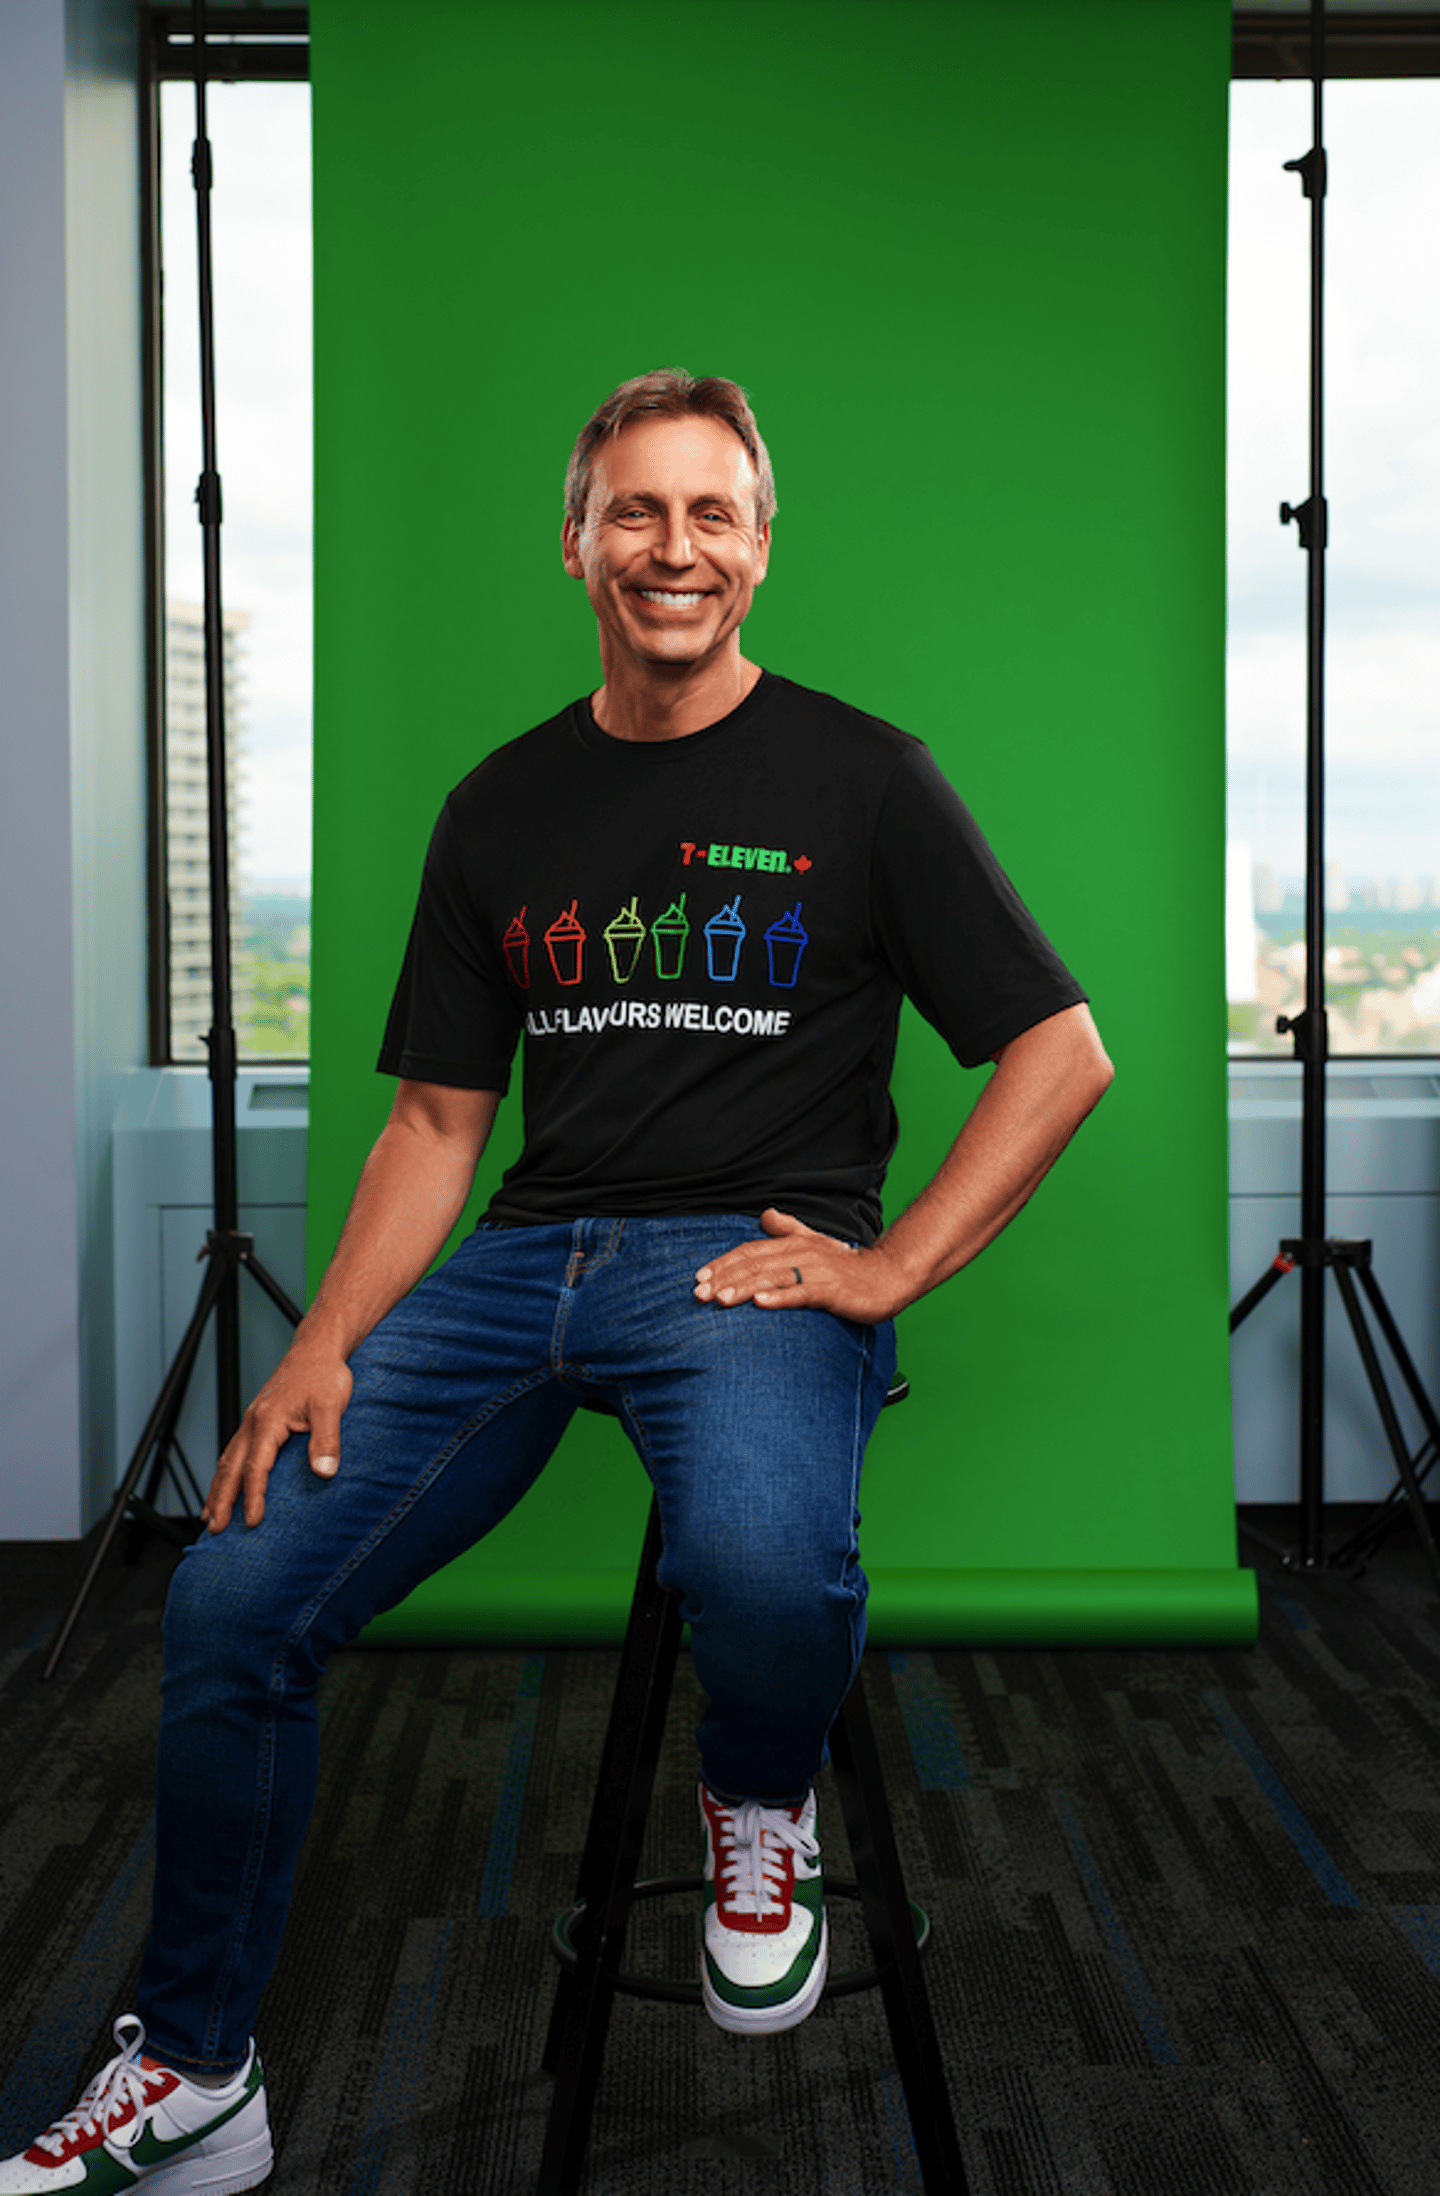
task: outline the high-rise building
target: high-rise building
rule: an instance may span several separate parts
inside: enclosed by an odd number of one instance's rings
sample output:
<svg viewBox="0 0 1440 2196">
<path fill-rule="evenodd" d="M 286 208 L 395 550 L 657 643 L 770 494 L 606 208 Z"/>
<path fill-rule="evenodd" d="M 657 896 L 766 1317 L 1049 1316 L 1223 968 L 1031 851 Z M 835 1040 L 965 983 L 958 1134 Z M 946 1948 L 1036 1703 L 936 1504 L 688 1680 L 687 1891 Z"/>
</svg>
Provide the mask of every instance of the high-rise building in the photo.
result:
<svg viewBox="0 0 1440 2196">
<path fill-rule="evenodd" d="M 178 1061 L 206 1059 L 205 1035 L 212 1021 L 204 625 L 201 606 L 167 600 L 165 708 L 166 891 L 169 951 L 169 1011 L 171 1056 Z M 243 826 L 243 669 L 245 641 L 252 620 L 247 612 L 229 609 L 223 615 L 225 743 L 235 1022 L 244 1020 L 240 867 Z"/>
</svg>

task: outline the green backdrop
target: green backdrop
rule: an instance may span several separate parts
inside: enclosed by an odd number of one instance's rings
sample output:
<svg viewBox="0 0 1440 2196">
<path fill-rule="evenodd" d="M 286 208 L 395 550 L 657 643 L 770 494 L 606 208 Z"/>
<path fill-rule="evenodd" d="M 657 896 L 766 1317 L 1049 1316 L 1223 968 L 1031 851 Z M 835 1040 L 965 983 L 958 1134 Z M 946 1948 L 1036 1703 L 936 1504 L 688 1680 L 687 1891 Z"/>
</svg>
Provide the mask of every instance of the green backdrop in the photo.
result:
<svg viewBox="0 0 1440 2196">
<path fill-rule="evenodd" d="M 1254 1636 L 1254 1580 L 1236 1568 L 1226 1322 L 1225 1026 L 1222 971 L 1224 252 L 1229 4 L 1212 0 L 725 0 L 661 15 L 634 0 L 313 0 L 317 433 L 316 850 L 309 1230 L 314 1285 L 392 1091 L 372 1067 L 432 820 L 446 791 L 479 756 L 598 681 L 593 619 L 558 558 L 562 469 L 577 427 L 617 380 L 660 363 L 734 375 L 750 389 L 776 463 L 780 502 L 770 576 L 746 632 L 751 656 L 926 737 L 1091 995 L 1118 1070 L 1114 1089 L 1033 1206 L 980 1263 L 903 1316 L 900 1354 L 915 1395 L 880 1423 L 867 1467 L 864 1541 L 877 1639 L 1214 1640 Z M 373 1629 L 376 1637 L 606 1637 L 621 1624 L 648 1492 L 619 1431 L 586 1417 L 507 1525 Z M 903 1036 L 892 1210 L 931 1173 L 979 1089 L 917 1018 Z M 509 1101 L 478 1189 L 484 1198 L 519 1136 Z"/>
</svg>

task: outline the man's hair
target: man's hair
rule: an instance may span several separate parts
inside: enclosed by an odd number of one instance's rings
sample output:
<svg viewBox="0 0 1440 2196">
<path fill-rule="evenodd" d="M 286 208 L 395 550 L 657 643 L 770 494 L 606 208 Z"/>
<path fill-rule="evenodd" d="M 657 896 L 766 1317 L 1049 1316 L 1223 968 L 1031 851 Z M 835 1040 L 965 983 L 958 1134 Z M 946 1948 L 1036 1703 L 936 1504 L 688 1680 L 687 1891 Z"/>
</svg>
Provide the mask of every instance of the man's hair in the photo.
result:
<svg viewBox="0 0 1440 2196">
<path fill-rule="evenodd" d="M 602 442 L 642 418 L 708 416 L 722 421 L 736 433 L 750 457 L 756 478 L 756 532 L 772 520 L 777 506 L 771 462 L 746 394 L 735 382 L 716 376 L 694 377 L 682 369 L 660 369 L 625 381 L 605 400 L 579 434 L 570 459 L 565 482 L 565 513 L 578 526 L 583 526 L 587 510 L 594 457 Z"/>
</svg>

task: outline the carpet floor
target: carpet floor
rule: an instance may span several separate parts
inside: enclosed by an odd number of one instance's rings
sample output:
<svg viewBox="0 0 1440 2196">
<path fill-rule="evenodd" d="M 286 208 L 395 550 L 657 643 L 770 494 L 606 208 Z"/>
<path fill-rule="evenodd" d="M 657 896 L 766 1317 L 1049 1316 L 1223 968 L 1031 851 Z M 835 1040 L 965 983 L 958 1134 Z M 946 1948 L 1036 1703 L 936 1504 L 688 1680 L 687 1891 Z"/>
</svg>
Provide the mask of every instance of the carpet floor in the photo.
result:
<svg viewBox="0 0 1440 2196">
<path fill-rule="evenodd" d="M 1256 1651 L 915 1651 L 867 1656 L 867 1681 L 910 1887 L 935 1923 L 927 1970 L 973 2196 L 1430 2196 L 1440 2191 L 1440 1603 L 1403 1530 L 1362 1578 L 1262 1570 L 1263 1635 Z M 616 1659 L 610 1651 L 360 1651 L 338 1657 L 325 1683 L 321 1793 L 262 2027 L 278 2153 L 272 2196 L 510 2196 L 533 2185 L 549 2090 L 538 2069 L 553 1980 L 548 1926 L 570 1899 Z M 153 1840 L 150 1791 L 160 1663 L 158 1621 L 171 1559 L 157 1548 L 107 1570 L 55 1680 L 38 1683 L 44 1646 L 80 1572 L 75 1546 L 0 1545 L 0 2157 L 75 2098 L 132 1994 L 145 1922 Z M 920 2194 L 919 2174 L 877 1995 L 831 2001 L 790 2035 L 745 2041 L 720 2034 L 698 2010 L 623 1999 L 617 2006 L 590 2156 L 586 2196 Z M 698 1866 L 692 1743 L 699 1694 L 683 1657 L 644 1865 L 654 1875 Z M 637 1917 L 632 1964 L 687 1977 L 695 1961 L 695 1916 L 684 1899 L 647 1903 Z M 855 1910 L 834 1902 L 838 1963 L 863 1963 Z M 826 1857 L 848 1867 L 838 1805 L 821 1783 Z"/>
</svg>

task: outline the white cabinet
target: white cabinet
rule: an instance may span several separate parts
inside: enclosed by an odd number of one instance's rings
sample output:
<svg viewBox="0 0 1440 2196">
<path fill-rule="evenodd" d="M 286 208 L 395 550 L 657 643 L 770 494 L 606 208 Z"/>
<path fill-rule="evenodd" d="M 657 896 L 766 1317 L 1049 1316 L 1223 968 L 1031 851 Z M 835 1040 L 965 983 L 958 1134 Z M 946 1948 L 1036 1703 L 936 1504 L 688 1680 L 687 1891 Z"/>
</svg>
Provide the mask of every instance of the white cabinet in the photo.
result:
<svg viewBox="0 0 1440 2196">
<path fill-rule="evenodd" d="M 115 1290 L 115 1480 L 123 1474 L 193 1310 L 205 1269 L 196 1261 L 211 1222 L 210 1084 L 204 1069 L 137 1070 L 130 1079 L 116 1119 L 113 1144 L 113 1190 Z M 304 1305 L 308 1071 L 302 1067 L 242 1070 L 237 1087 L 239 1226 L 255 1236 L 257 1254 L 296 1303 Z M 262 1384 L 288 1344 L 289 1324 L 252 1279 L 241 1275 L 241 1393 L 246 1400 Z M 217 1458 L 214 1337 L 208 1332 L 181 1416 L 178 1438 L 203 1491 Z M 167 1483 L 158 1505 L 170 1511 L 184 1506 Z"/>
</svg>

